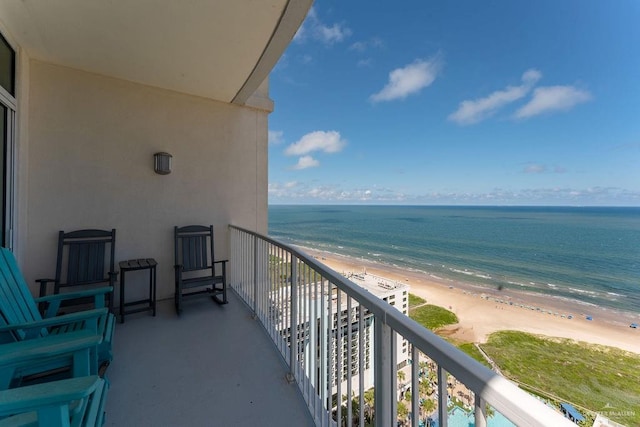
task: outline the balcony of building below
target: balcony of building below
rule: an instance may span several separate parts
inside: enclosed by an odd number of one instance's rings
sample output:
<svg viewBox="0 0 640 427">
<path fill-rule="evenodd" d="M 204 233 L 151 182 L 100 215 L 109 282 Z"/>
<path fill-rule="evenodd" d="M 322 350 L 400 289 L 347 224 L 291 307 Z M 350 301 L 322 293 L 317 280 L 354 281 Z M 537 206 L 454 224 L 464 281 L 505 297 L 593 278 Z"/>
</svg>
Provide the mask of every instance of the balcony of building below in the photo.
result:
<svg viewBox="0 0 640 427">
<path fill-rule="evenodd" d="M 297 385 L 286 381 L 287 367 L 270 338 L 245 304 L 234 292 L 229 292 L 229 304 L 221 306 L 216 304 L 209 298 L 195 298 L 187 300 L 181 317 L 176 316 L 172 300 L 160 301 L 156 318 L 144 313 L 129 316 L 126 323 L 117 325 L 114 340 L 114 360 L 107 371 L 110 387 L 106 410 L 106 426 L 239 426 L 315 425 Z"/>
</svg>

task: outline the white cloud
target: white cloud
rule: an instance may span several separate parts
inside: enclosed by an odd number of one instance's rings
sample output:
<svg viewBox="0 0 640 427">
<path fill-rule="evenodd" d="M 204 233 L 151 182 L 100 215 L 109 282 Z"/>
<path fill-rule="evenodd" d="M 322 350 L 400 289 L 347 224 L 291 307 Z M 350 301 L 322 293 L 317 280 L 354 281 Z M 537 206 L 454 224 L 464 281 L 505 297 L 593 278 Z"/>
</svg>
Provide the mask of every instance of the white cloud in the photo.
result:
<svg viewBox="0 0 640 427">
<path fill-rule="evenodd" d="M 273 144 L 275 145 L 284 142 L 283 135 L 283 131 L 275 131 L 269 130 L 268 133 L 268 142 L 269 144 Z"/>
<path fill-rule="evenodd" d="M 336 23 L 332 24 L 324 24 L 319 18 L 315 8 L 312 6 L 305 20 L 296 33 L 294 37 L 294 41 L 303 42 L 309 38 L 319 41 L 327 45 L 331 45 L 338 42 L 341 42 L 351 35 L 351 30 L 343 24 Z"/>
<path fill-rule="evenodd" d="M 543 75 L 537 70 L 533 69 L 529 69 L 521 76 L 522 84 L 518 86 L 508 86 L 503 90 L 495 91 L 486 97 L 473 100 L 466 100 L 461 102 L 457 110 L 453 113 L 449 115 L 448 119 L 460 125 L 467 125 L 477 123 L 489 117 L 502 107 L 520 99 L 527 95 L 535 84 Z"/>
<path fill-rule="evenodd" d="M 336 131 L 315 131 L 305 135 L 299 140 L 288 147 L 285 151 L 285 155 L 303 155 L 315 151 L 322 151 L 326 153 L 333 153 L 341 151 L 346 144 L 346 140 L 342 139 L 340 133 Z"/>
<path fill-rule="evenodd" d="M 335 198 L 335 190 L 330 187 L 326 186 L 319 187 L 315 187 L 308 190 L 302 194 L 302 197 L 316 199 L 321 199 L 326 200 Z"/>
<path fill-rule="evenodd" d="M 537 164 L 529 164 L 531 165 L 527 165 L 524 169 L 523 172 L 529 174 L 538 174 L 546 172 L 547 169 L 545 165 Z"/>
<path fill-rule="evenodd" d="M 548 112 L 559 111 L 567 111 L 574 107 L 575 105 L 589 101 L 592 97 L 588 91 L 578 89 L 572 86 L 549 86 L 547 87 L 539 87 L 534 90 L 532 99 L 515 113 L 515 118 L 527 118 Z"/>
<path fill-rule="evenodd" d="M 523 82 L 524 83 L 531 86 L 533 85 L 542 78 L 542 76 L 541 72 L 535 69 L 530 69 L 524 72 L 521 78 Z"/>
<path fill-rule="evenodd" d="M 524 166 L 522 172 L 528 174 L 541 174 L 546 173 L 563 174 L 567 172 L 567 170 L 565 167 L 557 165 L 552 167 L 542 164 L 531 163 Z"/>
<path fill-rule="evenodd" d="M 300 62 L 304 64 L 309 64 L 313 62 L 313 58 L 312 56 L 308 54 L 304 54 L 299 57 Z"/>
<path fill-rule="evenodd" d="M 370 46 L 377 48 L 381 48 L 385 47 L 385 43 L 384 42 L 381 38 L 377 37 L 373 37 L 369 42 Z"/>
<path fill-rule="evenodd" d="M 349 48 L 350 50 L 354 50 L 360 52 L 364 52 L 367 48 L 367 43 L 362 41 L 352 43 Z"/>
<path fill-rule="evenodd" d="M 293 40 L 292 38 L 293 41 L 301 43 L 306 39 L 307 35 L 307 29 L 309 17 L 309 15 L 307 15 L 307 17 L 300 26 L 294 35 Z"/>
<path fill-rule="evenodd" d="M 270 197 L 279 198 L 290 198 L 291 194 L 295 194 L 296 189 L 299 185 L 299 183 L 295 181 L 291 181 L 283 184 L 277 183 L 268 183 L 268 193 Z"/>
<path fill-rule="evenodd" d="M 348 28 L 340 24 L 333 24 L 332 26 L 322 25 L 317 25 L 314 29 L 314 35 L 316 39 L 326 44 L 332 44 L 336 42 L 341 42 L 351 34 L 351 30 Z"/>
<path fill-rule="evenodd" d="M 418 92 L 425 87 L 431 85 L 436 78 L 442 67 L 442 61 L 438 55 L 428 60 L 417 60 L 405 67 L 392 70 L 389 74 L 389 80 L 385 87 L 380 91 L 370 96 L 370 100 L 374 102 L 387 101 L 405 98 L 410 95 Z"/>
<path fill-rule="evenodd" d="M 363 41 L 357 41 L 353 43 L 349 46 L 349 50 L 357 51 L 362 53 L 372 48 L 378 49 L 384 47 L 384 43 L 381 38 L 374 37 L 369 40 Z"/>
<path fill-rule="evenodd" d="M 270 201 L 279 202 L 305 201 L 346 203 L 359 202 L 368 202 L 395 203 L 402 202 L 405 198 L 404 194 L 395 191 L 387 188 L 376 187 L 375 185 L 371 188 L 358 188 L 344 189 L 339 185 L 308 185 L 304 183 L 295 182 L 290 187 L 286 184 L 274 183 L 269 184 L 268 189 Z"/>
<path fill-rule="evenodd" d="M 293 169 L 298 170 L 300 170 L 319 166 L 320 165 L 319 161 L 318 161 L 311 156 L 303 156 L 298 159 L 298 163 L 294 166 L 293 165 Z"/>
<path fill-rule="evenodd" d="M 494 205 L 498 203 L 503 203 L 515 205 L 619 205 L 640 206 L 640 191 L 634 191 L 616 187 L 602 187 L 574 188 L 563 187 L 523 189 L 513 190 L 496 188 L 487 192 L 432 191 L 424 194 L 407 194 L 393 189 L 374 186 L 370 188 L 344 188 L 340 185 L 310 185 L 298 182 L 287 184 L 270 183 L 268 187 L 270 202 L 281 203 L 301 202 L 322 203 L 355 203 L 360 202 L 386 204 L 420 204 L 485 205 Z"/>
</svg>

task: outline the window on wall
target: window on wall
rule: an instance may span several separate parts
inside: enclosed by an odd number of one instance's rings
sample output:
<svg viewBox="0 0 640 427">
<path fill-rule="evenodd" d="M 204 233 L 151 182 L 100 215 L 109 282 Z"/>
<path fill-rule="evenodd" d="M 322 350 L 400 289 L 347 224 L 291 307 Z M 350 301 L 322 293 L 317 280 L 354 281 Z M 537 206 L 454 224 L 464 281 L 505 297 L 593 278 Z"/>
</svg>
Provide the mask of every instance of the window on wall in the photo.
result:
<svg viewBox="0 0 640 427">
<path fill-rule="evenodd" d="M 15 91 L 16 69 L 16 57 L 15 50 L 0 33 L 0 155 L 0 176 L 1 180 L 0 195 L 0 204 L 1 208 L 0 215 L 0 244 L 5 247 L 12 248 L 12 242 L 13 180 L 13 151 L 15 135 L 15 118 L 16 108 Z"/>
<path fill-rule="evenodd" d="M 15 52 L 3 36 L 0 33 L 0 84 L 11 96 L 15 96 Z"/>
</svg>

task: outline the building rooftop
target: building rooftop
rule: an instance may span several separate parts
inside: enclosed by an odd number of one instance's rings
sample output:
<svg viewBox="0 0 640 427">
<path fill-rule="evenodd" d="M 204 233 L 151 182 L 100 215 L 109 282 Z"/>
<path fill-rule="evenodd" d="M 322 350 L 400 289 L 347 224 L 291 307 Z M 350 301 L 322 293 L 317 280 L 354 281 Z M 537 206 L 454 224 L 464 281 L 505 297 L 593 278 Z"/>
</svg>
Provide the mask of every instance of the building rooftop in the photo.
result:
<svg viewBox="0 0 640 427">
<path fill-rule="evenodd" d="M 345 275 L 347 278 L 380 298 L 384 298 L 388 295 L 393 294 L 399 291 L 409 291 L 410 287 L 409 285 L 393 280 L 372 274 L 368 273 L 365 271 L 361 273 L 356 273 L 350 272 Z"/>
</svg>

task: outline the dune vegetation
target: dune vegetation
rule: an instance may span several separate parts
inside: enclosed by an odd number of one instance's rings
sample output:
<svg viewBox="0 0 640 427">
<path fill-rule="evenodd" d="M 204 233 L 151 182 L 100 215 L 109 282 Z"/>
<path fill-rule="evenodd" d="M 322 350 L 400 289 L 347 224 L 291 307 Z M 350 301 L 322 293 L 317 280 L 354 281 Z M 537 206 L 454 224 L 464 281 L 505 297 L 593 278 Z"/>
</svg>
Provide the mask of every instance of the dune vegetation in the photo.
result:
<svg viewBox="0 0 640 427">
<path fill-rule="evenodd" d="M 525 389 L 545 396 L 552 395 L 577 407 L 600 413 L 615 421 L 631 426 L 640 424 L 640 355 L 614 348 L 565 339 L 545 337 L 516 331 L 501 331 L 490 335 L 487 343 L 481 345 L 482 349 L 496 362 L 505 376 L 523 385 Z"/>
</svg>

